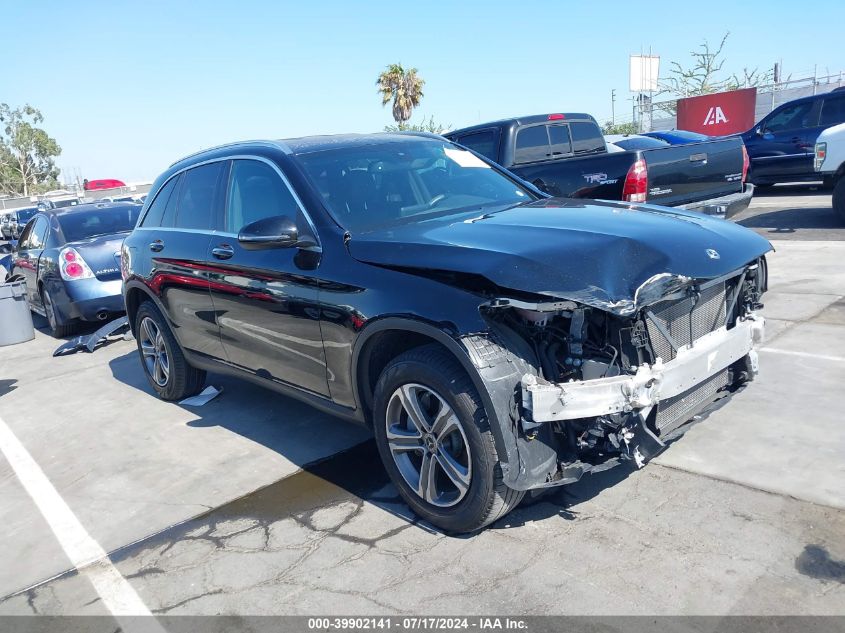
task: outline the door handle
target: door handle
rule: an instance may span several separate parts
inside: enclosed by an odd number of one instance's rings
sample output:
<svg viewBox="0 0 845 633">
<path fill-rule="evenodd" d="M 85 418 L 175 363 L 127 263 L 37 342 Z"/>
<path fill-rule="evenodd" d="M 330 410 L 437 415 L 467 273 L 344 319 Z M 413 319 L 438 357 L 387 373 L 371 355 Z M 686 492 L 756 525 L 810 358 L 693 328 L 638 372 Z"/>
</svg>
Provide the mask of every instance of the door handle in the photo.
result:
<svg viewBox="0 0 845 633">
<path fill-rule="evenodd" d="M 234 254 L 234 249 L 230 246 L 226 244 L 223 244 L 219 246 L 212 249 L 212 254 L 215 258 L 223 260 L 231 258 Z"/>
<path fill-rule="evenodd" d="M 152 252 L 161 252 L 164 248 L 164 244 L 161 240 L 157 240 L 149 244 L 149 247 Z"/>
</svg>

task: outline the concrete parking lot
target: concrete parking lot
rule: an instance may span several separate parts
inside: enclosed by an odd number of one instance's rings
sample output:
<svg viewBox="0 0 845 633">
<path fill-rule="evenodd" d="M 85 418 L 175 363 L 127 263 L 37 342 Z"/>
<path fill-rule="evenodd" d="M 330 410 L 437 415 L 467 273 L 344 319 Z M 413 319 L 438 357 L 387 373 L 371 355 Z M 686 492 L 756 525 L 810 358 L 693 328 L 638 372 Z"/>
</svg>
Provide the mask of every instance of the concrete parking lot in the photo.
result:
<svg viewBox="0 0 845 633">
<path fill-rule="evenodd" d="M 753 384 L 719 405 L 645 469 L 616 468 L 527 502 L 482 534 L 452 538 L 416 521 L 388 482 L 367 432 L 290 400 L 234 380 L 211 375 L 209 382 L 224 392 L 201 408 L 157 401 L 142 375 L 133 342 L 118 340 L 93 353 L 51 358 L 57 342 L 39 331 L 34 341 L 0 350 L 0 417 L 89 537 L 109 557 L 74 567 L 75 550 L 55 527 L 68 517 L 48 516 L 22 483 L 27 476 L 0 455 L 0 520 L 5 545 L 0 551 L 0 614 L 107 614 L 114 599 L 108 586 L 128 586 L 146 611 L 173 614 L 444 614 L 469 613 L 572 614 L 845 614 L 845 430 L 840 401 L 845 381 L 845 232 L 832 213 L 829 194 L 804 187 L 779 187 L 761 194 L 736 221 L 772 240 L 776 250 L 770 257 L 770 292 L 765 296 L 768 338 L 760 354 L 761 373 Z"/>
</svg>

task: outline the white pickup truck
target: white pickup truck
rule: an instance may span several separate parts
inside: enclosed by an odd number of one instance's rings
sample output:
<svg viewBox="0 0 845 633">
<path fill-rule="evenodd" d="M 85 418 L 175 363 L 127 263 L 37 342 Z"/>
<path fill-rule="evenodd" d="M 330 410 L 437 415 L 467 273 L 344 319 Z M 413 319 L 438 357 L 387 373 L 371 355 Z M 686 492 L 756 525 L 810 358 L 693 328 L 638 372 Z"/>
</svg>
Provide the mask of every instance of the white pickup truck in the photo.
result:
<svg viewBox="0 0 845 633">
<path fill-rule="evenodd" d="M 816 171 L 821 173 L 826 183 L 830 183 L 833 187 L 832 207 L 842 221 L 845 222 L 845 123 L 825 129 L 819 136 L 815 145 L 815 157 L 814 166 Z"/>
</svg>

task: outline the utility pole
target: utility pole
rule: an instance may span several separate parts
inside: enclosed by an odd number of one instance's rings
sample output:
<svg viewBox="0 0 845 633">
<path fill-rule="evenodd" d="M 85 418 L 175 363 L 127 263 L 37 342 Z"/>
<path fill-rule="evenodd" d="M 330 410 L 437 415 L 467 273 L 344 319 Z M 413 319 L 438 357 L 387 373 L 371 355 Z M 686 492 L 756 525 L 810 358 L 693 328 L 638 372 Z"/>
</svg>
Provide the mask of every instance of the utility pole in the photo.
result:
<svg viewBox="0 0 845 633">
<path fill-rule="evenodd" d="M 612 125 L 616 126 L 615 125 L 615 89 L 611 89 L 612 110 Z"/>
</svg>

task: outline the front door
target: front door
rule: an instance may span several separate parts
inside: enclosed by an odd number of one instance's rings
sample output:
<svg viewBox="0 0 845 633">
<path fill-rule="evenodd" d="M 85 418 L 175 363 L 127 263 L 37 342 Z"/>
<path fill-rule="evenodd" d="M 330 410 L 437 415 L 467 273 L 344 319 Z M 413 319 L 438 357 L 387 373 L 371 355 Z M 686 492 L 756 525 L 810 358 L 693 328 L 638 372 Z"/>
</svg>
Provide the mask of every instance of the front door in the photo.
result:
<svg viewBox="0 0 845 633">
<path fill-rule="evenodd" d="M 230 363 L 244 370 L 272 381 L 288 384 L 320 395 L 329 395 L 324 352 L 319 320 L 320 313 L 316 272 L 319 262 L 319 253 L 295 248 L 265 248 L 251 251 L 238 243 L 237 234 L 246 225 L 268 217 L 286 216 L 297 220 L 300 231 L 312 233 L 296 198 L 280 170 L 273 164 L 257 159 L 233 159 L 228 183 L 226 211 L 221 228 L 210 245 L 208 257 L 212 271 L 210 288 L 224 348 Z"/>
<path fill-rule="evenodd" d="M 755 180 L 759 178 L 777 182 L 788 181 L 790 177 L 798 178 L 813 173 L 814 138 L 811 139 L 812 131 L 817 127 L 821 100 L 802 102 L 786 106 L 776 111 L 760 123 L 758 137 L 749 146 L 752 165 L 752 174 Z"/>
</svg>

